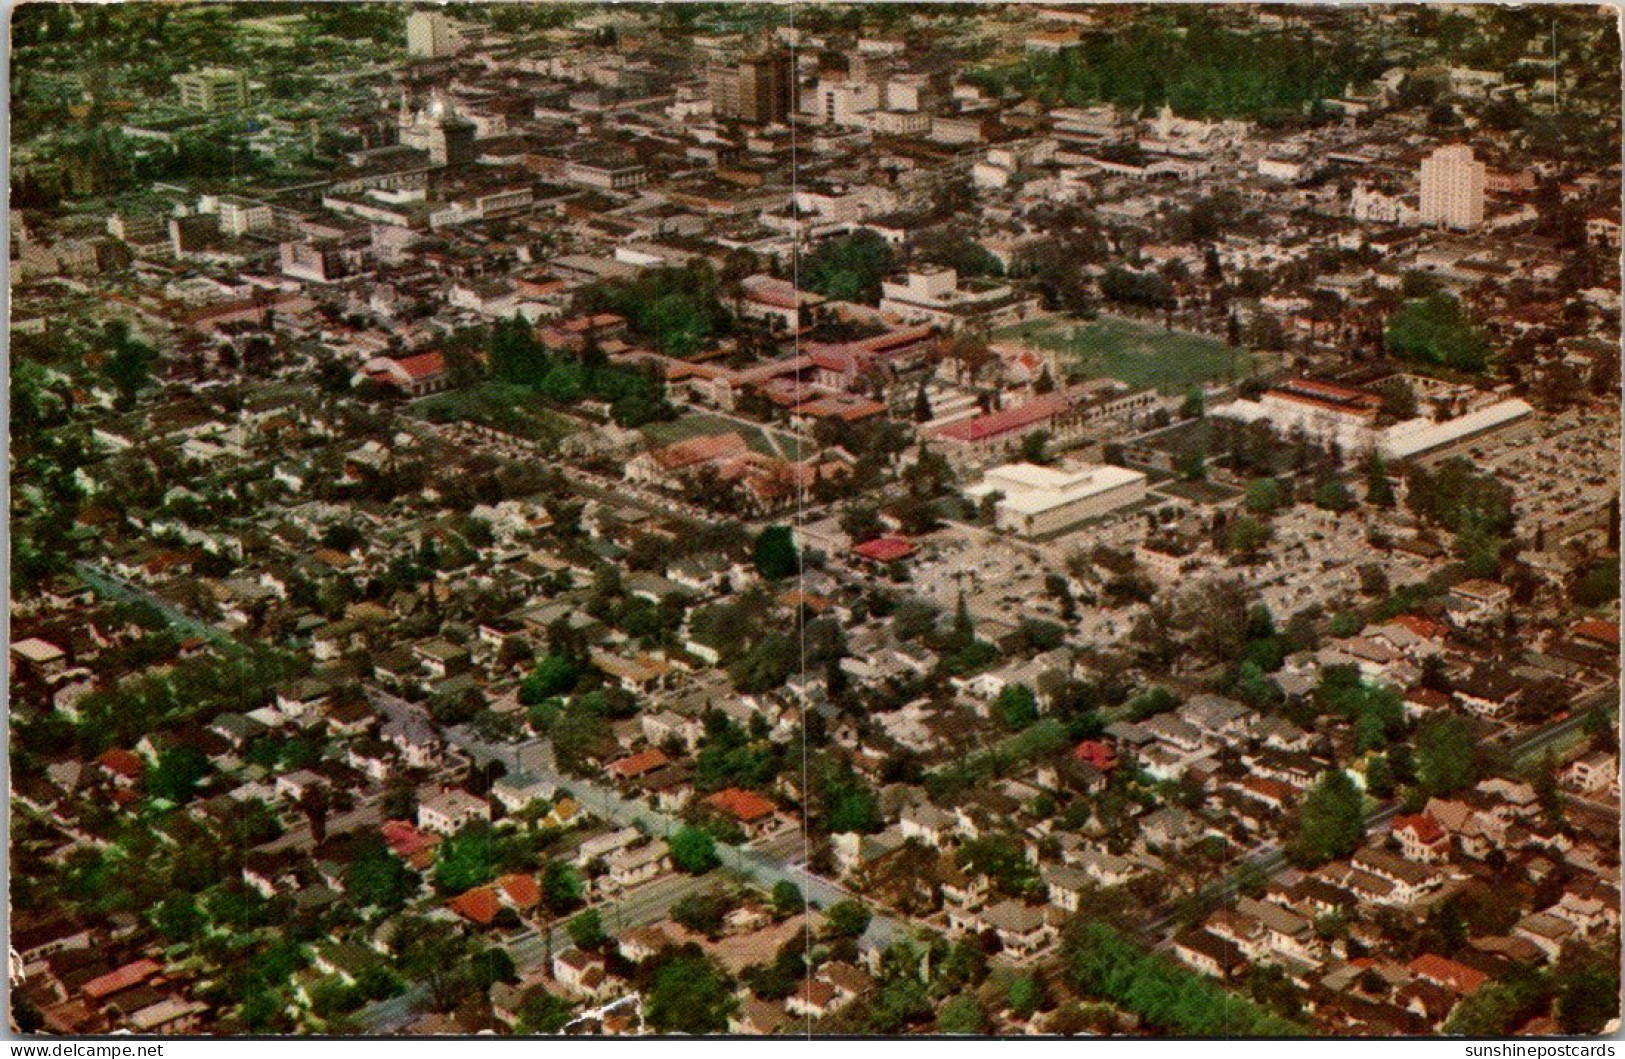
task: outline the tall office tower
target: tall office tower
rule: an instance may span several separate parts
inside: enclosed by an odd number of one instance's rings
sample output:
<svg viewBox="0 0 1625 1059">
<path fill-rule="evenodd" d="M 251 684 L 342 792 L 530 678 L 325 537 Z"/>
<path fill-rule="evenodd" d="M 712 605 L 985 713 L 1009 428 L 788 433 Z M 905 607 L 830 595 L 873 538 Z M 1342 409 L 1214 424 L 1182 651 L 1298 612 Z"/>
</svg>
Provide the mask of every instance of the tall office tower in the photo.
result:
<svg viewBox="0 0 1625 1059">
<path fill-rule="evenodd" d="M 464 46 L 465 38 L 457 23 L 437 11 L 418 11 L 411 14 L 407 21 L 407 43 L 409 54 L 419 58 L 438 58 L 454 54 Z"/>
<path fill-rule="evenodd" d="M 1462 229 L 1472 228 L 1481 224 L 1484 217 L 1485 165 L 1475 160 L 1471 147 L 1463 144 L 1439 147 L 1422 162 L 1420 169 L 1420 218 L 1423 223 Z"/>
<path fill-rule="evenodd" d="M 714 116 L 760 125 L 786 122 L 796 106 L 796 73 L 788 50 L 776 49 L 740 59 L 735 65 L 714 65 L 709 72 Z"/>
</svg>

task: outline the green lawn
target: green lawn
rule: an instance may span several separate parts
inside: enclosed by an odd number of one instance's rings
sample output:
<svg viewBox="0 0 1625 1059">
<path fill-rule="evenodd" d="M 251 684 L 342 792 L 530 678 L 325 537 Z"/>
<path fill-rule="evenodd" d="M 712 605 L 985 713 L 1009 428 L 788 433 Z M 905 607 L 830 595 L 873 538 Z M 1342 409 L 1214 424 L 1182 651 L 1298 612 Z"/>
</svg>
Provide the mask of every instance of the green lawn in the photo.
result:
<svg viewBox="0 0 1625 1059">
<path fill-rule="evenodd" d="M 794 442 L 783 434 L 775 433 L 776 448 L 763 429 L 721 416 L 705 413 L 694 413 L 669 421 L 649 423 L 639 429 L 653 446 L 664 446 L 698 437 L 734 432 L 740 434 L 752 450 L 764 455 L 786 458 L 793 457 Z"/>
<path fill-rule="evenodd" d="M 1021 341 L 1063 354 L 1063 363 L 1093 375 L 1114 378 L 1135 387 L 1153 387 L 1166 394 L 1180 394 L 1204 383 L 1244 378 L 1257 366 L 1257 358 L 1246 350 L 1233 349 L 1218 339 L 1182 331 L 1170 331 L 1122 318 L 1103 315 L 1091 322 L 1061 317 L 1033 320 L 998 331 L 994 338 Z"/>
<path fill-rule="evenodd" d="M 435 423 L 467 422 L 500 430 L 537 442 L 555 443 L 578 429 L 573 421 L 548 407 L 545 399 L 526 387 L 489 381 L 465 389 L 448 391 L 423 398 L 410 405 L 414 414 Z"/>
</svg>

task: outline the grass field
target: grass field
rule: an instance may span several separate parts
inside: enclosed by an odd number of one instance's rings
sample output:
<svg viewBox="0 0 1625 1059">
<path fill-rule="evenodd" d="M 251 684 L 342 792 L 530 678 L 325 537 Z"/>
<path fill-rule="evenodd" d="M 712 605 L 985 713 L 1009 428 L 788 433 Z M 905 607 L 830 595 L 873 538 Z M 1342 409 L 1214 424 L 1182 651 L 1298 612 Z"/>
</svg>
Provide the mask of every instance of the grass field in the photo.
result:
<svg viewBox="0 0 1625 1059">
<path fill-rule="evenodd" d="M 766 455 L 784 458 L 794 458 L 795 441 L 783 434 L 775 433 L 771 441 L 763 429 L 720 416 L 706 413 L 693 413 L 671 421 L 650 423 L 640 428 L 640 432 L 655 446 L 664 446 L 696 437 L 734 432 L 739 433 L 753 451 Z"/>
<path fill-rule="evenodd" d="M 410 405 L 413 413 L 433 423 L 465 422 L 493 428 L 541 443 L 555 443 L 576 430 L 576 425 L 568 418 L 547 407 L 546 401 L 526 387 L 496 382 L 485 382 L 465 389 L 448 391 L 423 398 Z"/>
<path fill-rule="evenodd" d="M 1233 349 L 1218 339 L 1182 331 L 1170 331 L 1122 318 L 1103 315 L 1091 322 L 1058 317 L 1030 321 L 997 331 L 995 338 L 1021 341 L 1063 354 L 1063 363 L 1092 375 L 1114 378 L 1135 387 L 1152 387 L 1166 394 L 1179 394 L 1205 383 L 1244 378 L 1256 365 L 1256 358 L 1246 350 Z"/>
</svg>

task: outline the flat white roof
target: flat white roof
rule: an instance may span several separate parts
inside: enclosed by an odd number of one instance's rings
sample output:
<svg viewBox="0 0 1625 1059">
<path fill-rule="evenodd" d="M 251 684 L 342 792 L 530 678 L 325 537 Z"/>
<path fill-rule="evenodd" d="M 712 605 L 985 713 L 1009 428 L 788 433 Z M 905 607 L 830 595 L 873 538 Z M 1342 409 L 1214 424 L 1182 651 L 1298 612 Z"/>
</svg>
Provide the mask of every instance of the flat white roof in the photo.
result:
<svg viewBox="0 0 1625 1059">
<path fill-rule="evenodd" d="M 1507 399 L 1439 424 L 1423 418 L 1409 420 L 1395 425 L 1385 432 L 1379 445 L 1383 454 L 1390 458 L 1403 458 L 1426 452 L 1469 436 L 1514 422 L 1533 413 L 1533 407 L 1521 399 Z"/>
<path fill-rule="evenodd" d="M 1048 468 L 1029 463 L 1017 463 L 989 469 L 980 483 L 966 490 L 968 494 L 979 497 L 995 492 L 1003 493 L 1000 507 L 1022 514 L 1037 514 L 1122 487 L 1145 482 L 1146 476 L 1140 472 L 1109 465 L 1082 465 L 1069 468 Z"/>
</svg>

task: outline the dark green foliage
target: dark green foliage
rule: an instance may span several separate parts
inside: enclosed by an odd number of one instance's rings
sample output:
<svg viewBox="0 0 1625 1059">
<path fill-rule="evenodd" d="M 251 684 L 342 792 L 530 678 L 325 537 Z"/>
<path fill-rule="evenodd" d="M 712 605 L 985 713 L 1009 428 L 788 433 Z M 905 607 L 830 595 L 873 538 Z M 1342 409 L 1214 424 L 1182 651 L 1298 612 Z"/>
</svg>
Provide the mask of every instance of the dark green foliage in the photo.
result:
<svg viewBox="0 0 1625 1059">
<path fill-rule="evenodd" d="M 1013 684 L 1005 687 L 992 703 L 992 713 L 1001 725 L 1012 731 L 1019 731 L 1031 725 L 1038 717 L 1037 703 L 1032 689 L 1022 684 Z"/>
<path fill-rule="evenodd" d="M 800 281 L 803 288 L 833 299 L 874 304 L 879 300 L 881 282 L 893 269 L 893 256 L 890 246 L 878 233 L 863 229 L 848 236 L 833 238 L 820 243 L 800 264 Z"/>
<path fill-rule="evenodd" d="M 1618 558 L 1605 558 L 1594 563 L 1576 582 L 1573 589 L 1573 600 L 1578 606 L 1595 607 L 1610 602 L 1619 597 L 1620 564 Z"/>
<path fill-rule="evenodd" d="M 345 890 L 358 906 L 375 908 L 388 912 L 398 911 L 418 888 L 417 879 L 407 867 L 388 847 L 380 836 L 367 835 L 357 840 L 352 848 L 350 861 L 345 870 Z"/>
<path fill-rule="evenodd" d="M 830 906 L 825 913 L 830 931 L 837 936 L 856 938 L 864 933 L 872 918 L 872 914 L 868 908 L 856 901 L 844 900 Z"/>
<path fill-rule="evenodd" d="M 579 871 L 567 862 L 554 859 L 545 864 L 541 878 L 542 903 L 554 915 L 570 912 L 585 903 L 586 887 Z"/>
<path fill-rule="evenodd" d="M 1335 769 L 1325 773 L 1304 798 L 1291 848 L 1294 858 L 1302 863 L 1311 864 L 1351 854 L 1361 843 L 1365 834 L 1363 799 L 1359 789 L 1345 771 Z"/>
<path fill-rule="evenodd" d="M 720 967 L 692 944 L 670 952 L 658 965 L 646 994 L 645 1015 L 650 1027 L 657 1032 L 697 1035 L 726 1032 L 729 1017 L 737 1007 L 730 982 Z"/>
<path fill-rule="evenodd" d="M 754 547 L 754 560 L 759 573 L 767 580 L 778 580 L 794 575 L 800 569 L 800 559 L 791 530 L 788 526 L 777 525 L 767 527 L 758 535 Z"/>
<path fill-rule="evenodd" d="M 687 894 L 672 905 L 671 914 L 674 921 L 690 929 L 711 937 L 720 936 L 724 918 L 736 904 L 729 896 L 719 891 L 708 892 Z"/>
<path fill-rule="evenodd" d="M 596 950 L 602 947 L 609 939 L 603 927 L 598 909 L 589 909 L 572 918 L 568 924 L 568 932 L 573 943 L 579 948 L 586 950 Z"/>
<path fill-rule="evenodd" d="M 542 658 L 531 672 L 521 682 L 519 690 L 519 701 L 525 705 L 535 705 L 551 697 L 569 692 L 574 689 L 584 673 L 584 666 L 575 659 L 556 653 L 550 653 Z"/>
<path fill-rule="evenodd" d="M 1072 984 L 1089 995 L 1103 997 L 1140 1016 L 1149 1026 L 1167 1033 L 1201 1037 L 1289 1036 L 1305 1033 L 1304 1027 L 1271 1013 L 1230 992 L 1212 980 L 1161 955 L 1143 950 L 1104 923 L 1085 922 L 1069 927 L 1063 949 Z"/>
<path fill-rule="evenodd" d="M 201 782 L 211 771 L 211 766 L 201 751 L 192 746 L 175 746 L 161 750 L 156 764 L 147 777 L 148 792 L 154 797 L 180 805 L 190 800 Z"/>
<path fill-rule="evenodd" d="M 703 350 L 728 329 L 728 315 L 720 299 L 718 278 L 709 265 L 702 262 L 685 268 L 659 268 L 642 271 L 635 278 L 611 281 L 590 289 L 583 297 L 583 309 L 614 312 L 626 318 L 633 330 L 654 343 L 660 352 L 683 359 Z"/>
<path fill-rule="evenodd" d="M 1420 728 L 1415 741 L 1417 781 L 1430 794 L 1442 795 L 1464 788 L 1477 781 L 1479 771 L 1478 751 L 1475 738 L 1466 720 L 1459 716 L 1452 715 L 1429 721 Z"/>
<path fill-rule="evenodd" d="M 494 876 L 495 866 L 494 842 L 488 826 L 474 824 L 466 827 L 444 840 L 436 850 L 435 873 L 435 887 L 445 894 L 458 894 L 489 881 Z"/>
<path fill-rule="evenodd" d="M 961 994 L 948 1000 L 938 1013 L 937 1031 L 945 1035 L 977 1035 L 987 1032 L 986 1015 L 979 1001 L 971 994 Z"/>
<path fill-rule="evenodd" d="M 1037 892 L 1041 885 L 1037 867 L 1028 859 L 1025 847 L 1018 835 L 1011 833 L 989 833 L 963 843 L 958 854 L 960 865 L 968 872 L 987 875 L 1001 892 L 1011 896 L 1021 896 Z"/>
<path fill-rule="evenodd" d="M 718 866 L 720 862 L 713 837 L 704 830 L 694 827 L 683 827 L 668 838 L 674 865 L 680 870 L 693 874 L 703 874 Z"/>
<path fill-rule="evenodd" d="M 1389 348 L 1409 359 L 1420 364 L 1466 372 L 1482 372 L 1490 365 L 1491 351 L 1488 336 L 1475 325 L 1463 304 L 1451 294 L 1436 292 L 1425 297 L 1406 302 L 1389 320 L 1386 337 Z"/>
</svg>

